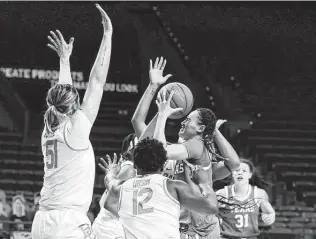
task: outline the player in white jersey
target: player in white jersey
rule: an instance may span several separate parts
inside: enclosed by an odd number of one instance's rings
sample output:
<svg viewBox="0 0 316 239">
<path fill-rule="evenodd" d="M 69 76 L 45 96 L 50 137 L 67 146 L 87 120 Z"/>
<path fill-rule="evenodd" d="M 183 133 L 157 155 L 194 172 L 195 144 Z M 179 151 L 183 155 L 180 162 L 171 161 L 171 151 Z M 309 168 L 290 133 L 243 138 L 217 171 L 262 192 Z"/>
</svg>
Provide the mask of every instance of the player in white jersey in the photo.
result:
<svg viewBox="0 0 316 239">
<path fill-rule="evenodd" d="M 154 139 L 145 138 L 138 143 L 133 152 L 134 163 L 137 170 L 138 176 L 134 178 L 124 181 L 117 179 L 117 176 L 120 170 L 120 166 L 115 164 L 116 159 L 114 159 L 114 164 L 109 160 L 110 165 L 104 162 L 105 168 L 102 169 L 107 173 L 105 180 L 106 187 L 115 195 L 120 197 L 118 212 L 121 221 L 125 230 L 126 238 L 141 239 L 180 239 L 179 225 L 180 205 L 185 207 L 190 210 L 205 214 L 212 214 L 217 213 L 217 200 L 214 192 L 207 192 L 206 196 L 202 196 L 197 186 L 192 188 L 183 181 L 172 180 L 160 175 L 162 169 L 167 159 L 166 152 L 162 143 Z"/>
<path fill-rule="evenodd" d="M 109 66 L 111 51 L 111 47 L 112 27 L 111 22 L 104 10 L 99 5 L 95 5 L 101 14 L 104 31 L 102 42 L 96 59 L 90 75 L 89 84 L 84 97 L 82 104 L 80 108 L 79 95 L 72 83 L 69 61 L 72 50 L 73 38 L 67 45 L 58 29 L 55 33 L 51 31 L 52 37 L 48 37 L 50 41 L 49 47 L 56 51 L 60 58 L 60 74 L 58 83 L 49 90 L 47 96 L 46 101 L 48 108 L 44 116 L 45 126 L 42 135 L 42 150 L 44 158 L 44 182 L 39 203 L 39 210 L 35 216 L 32 227 L 32 238 L 37 239 L 96 238 L 92 232 L 90 222 L 87 216 L 87 212 L 92 200 L 93 188 L 95 176 L 95 160 L 94 153 L 89 138 L 90 131 L 98 112 L 103 93 L 103 87 L 106 81 Z"/>
<path fill-rule="evenodd" d="M 114 197 L 106 190 L 103 194 L 100 201 L 100 211 L 97 216 L 92 225 L 92 230 L 96 235 L 98 239 L 116 239 L 125 238 L 125 234 L 123 226 L 119 218 L 117 210 L 118 205 L 119 197 Z M 121 152 L 123 156 L 123 160 L 118 178 L 124 180 L 135 177 L 136 173 L 132 157 L 132 151 L 137 144 L 138 140 L 135 134 L 130 134 L 123 140 Z M 173 172 L 173 166 L 165 166 L 162 175 L 172 178 Z M 173 160 L 169 162 L 174 162 Z"/>
<path fill-rule="evenodd" d="M 125 238 L 125 233 L 122 224 L 119 219 L 117 209 L 118 205 L 119 197 L 114 196 L 106 190 L 103 194 L 100 201 L 100 211 L 97 216 L 92 225 L 93 232 L 95 233 L 98 239 L 121 239 Z M 121 152 L 123 158 L 124 158 L 118 178 L 122 180 L 126 180 L 132 178 L 136 176 L 136 172 L 133 166 L 130 150 L 134 148 L 137 142 L 137 138 L 135 134 L 130 134 L 123 140 Z"/>
</svg>

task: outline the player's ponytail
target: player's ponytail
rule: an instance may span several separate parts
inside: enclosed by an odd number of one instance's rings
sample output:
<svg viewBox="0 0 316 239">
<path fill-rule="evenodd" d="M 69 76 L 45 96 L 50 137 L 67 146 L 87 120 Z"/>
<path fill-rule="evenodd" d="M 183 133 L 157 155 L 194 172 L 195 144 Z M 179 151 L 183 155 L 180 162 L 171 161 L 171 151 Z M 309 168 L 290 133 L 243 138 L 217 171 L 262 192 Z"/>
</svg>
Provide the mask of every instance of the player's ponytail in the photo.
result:
<svg viewBox="0 0 316 239">
<path fill-rule="evenodd" d="M 44 115 L 44 120 L 46 128 L 50 133 L 54 132 L 57 126 L 61 124 L 65 119 L 76 112 L 79 107 L 79 95 L 76 89 L 71 85 L 61 84 L 57 84 L 50 89 L 47 94 L 46 101 L 48 108 Z"/>
<path fill-rule="evenodd" d="M 217 120 L 215 115 L 212 110 L 205 108 L 200 108 L 196 110 L 199 112 L 199 120 L 201 125 L 205 125 L 205 129 L 203 135 L 204 144 L 207 149 L 213 157 L 212 156 L 212 161 L 219 161 L 226 160 L 226 158 L 225 158 L 220 155 L 216 153 L 216 151 L 214 143 L 214 134 Z"/>
</svg>

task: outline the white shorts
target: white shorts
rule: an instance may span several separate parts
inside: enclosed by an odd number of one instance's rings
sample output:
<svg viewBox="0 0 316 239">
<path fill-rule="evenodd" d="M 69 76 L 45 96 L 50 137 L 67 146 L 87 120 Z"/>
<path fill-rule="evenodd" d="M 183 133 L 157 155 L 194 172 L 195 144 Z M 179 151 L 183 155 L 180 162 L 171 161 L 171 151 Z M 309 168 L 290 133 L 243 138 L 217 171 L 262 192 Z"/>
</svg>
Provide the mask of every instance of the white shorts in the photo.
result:
<svg viewBox="0 0 316 239">
<path fill-rule="evenodd" d="M 110 212 L 104 208 L 101 208 L 101 209 L 94 222 L 93 221 L 92 229 L 98 239 L 124 239 L 125 237 L 125 233 L 122 224 L 117 217 Z"/>
<path fill-rule="evenodd" d="M 54 210 L 44 211 L 38 210 L 35 215 L 32 226 L 32 239 L 97 239 L 91 228 L 91 224 L 89 218 L 83 213 L 78 211 L 72 210 Z"/>
</svg>

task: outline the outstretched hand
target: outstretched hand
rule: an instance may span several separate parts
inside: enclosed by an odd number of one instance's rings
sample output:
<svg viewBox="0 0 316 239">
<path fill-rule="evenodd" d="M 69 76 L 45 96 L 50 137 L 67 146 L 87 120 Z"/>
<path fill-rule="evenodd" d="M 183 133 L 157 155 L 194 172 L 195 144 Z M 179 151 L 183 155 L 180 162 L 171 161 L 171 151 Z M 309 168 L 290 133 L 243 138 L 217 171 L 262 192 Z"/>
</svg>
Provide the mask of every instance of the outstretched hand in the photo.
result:
<svg viewBox="0 0 316 239">
<path fill-rule="evenodd" d="M 119 159 L 119 161 L 117 161 L 117 156 L 115 152 L 113 155 L 113 161 L 109 155 L 106 155 L 107 162 L 102 158 L 100 158 L 100 162 L 98 165 L 101 169 L 103 171 L 107 174 L 111 174 L 112 176 L 116 176 L 120 172 L 122 160 L 122 158 Z"/>
<path fill-rule="evenodd" d="M 96 6 L 96 7 L 99 11 L 101 15 L 102 19 L 102 23 L 104 28 L 104 32 L 107 33 L 112 33 L 113 31 L 113 29 L 112 24 L 110 19 L 106 13 L 103 9 L 99 4 L 94 5 Z"/>
<path fill-rule="evenodd" d="M 158 94 L 156 102 L 158 109 L 159 114 L 162 114 L 168 117 L 173 114 L 182 110 L 184 109 L 182 108 L 172 108 L 170 105 L 171 100 L 175 92 L 173 91 L 172 90 L 167 99 L 166 94 L 166 89 L 163 89 L 161 94 Z"/>
<path fill-rule="evenodd" d="M 61 59 L 64 59 L 69 60 L 70 57 L 72 53 L 73 47 L 74 38 L 72 37 L 69 42 L 68 45 L 65 41 L 62 34 L 61 34 L 59 30 L 56 30 L 56 34 L 54 31 L 50 31 L 51 36 L 48 36 L 48 40 L 51 42 L 47 44 L 47 46 L 55 51 Z"/>
<path fill-rule="evenodd" d="M 172 75 L 170 74 L 163 76 L 163 72 L 167 62 L 163 57 L 157 57 L 153 66 L 151 58 L 150 60 L 150 66 L 149 73 L 150 83 L 159 86 L 165 83 Z"/>
</svg>

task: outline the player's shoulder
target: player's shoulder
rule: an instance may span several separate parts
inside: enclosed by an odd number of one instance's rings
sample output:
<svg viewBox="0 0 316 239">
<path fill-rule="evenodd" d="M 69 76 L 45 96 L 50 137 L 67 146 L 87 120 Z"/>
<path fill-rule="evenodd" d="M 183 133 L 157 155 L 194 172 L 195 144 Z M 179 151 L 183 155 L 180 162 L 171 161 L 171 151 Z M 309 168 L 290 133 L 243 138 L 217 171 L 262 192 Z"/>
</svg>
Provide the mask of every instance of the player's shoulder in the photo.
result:
<svg viewBox="0 0 316 239">
<path fill-rule="evenodd" d="M 91 126 L 91 122 L 90 121 L 82 109 L 78 109 L 74 114 L 70 116 L 70 120 L 68 121 L 72 122 L 77 121 L 75 122 L 81 124 L 86 127 L 88 126 Z"/>
<path fill-rule="evenodd" d="M 216 191 L 216 195 L 223 196 L 225 196 L 226 192 L 226 188 L 221 188 L 223 189 L 220 189 Z"/>
<path fill-rule="evenodd" d="M 260 198 L 264 199 L 268 199 L 268 195 L 266 191 L 267 190 L 265 190 L 261 188 L 259 188 L 255 186 L 253 186 L 257 196 Z"/>
</svg>

